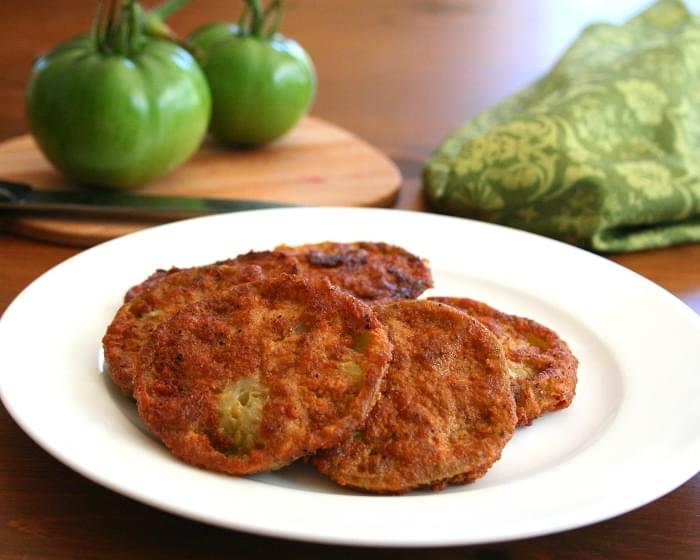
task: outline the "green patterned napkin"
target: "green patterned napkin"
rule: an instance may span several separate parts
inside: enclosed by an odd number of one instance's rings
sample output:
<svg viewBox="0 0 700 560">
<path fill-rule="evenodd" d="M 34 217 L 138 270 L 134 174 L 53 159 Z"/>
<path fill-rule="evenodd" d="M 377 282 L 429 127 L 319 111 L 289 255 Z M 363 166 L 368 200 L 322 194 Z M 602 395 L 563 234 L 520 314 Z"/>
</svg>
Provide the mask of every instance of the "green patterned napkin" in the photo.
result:
<svg viewBox="0 0 700 560">
<path fill-rule="evenodd" d="M 432 155 L 424 170 L 424 189 L 432 205 L 441 212 L 491 221 L 539 233 L 600 251 L 632 251 L 700 240 L 700 20 L 691 14 L 680 0 L 662 0 L 622 26 L 596 25 L 586 29 L 548 75 L 521 92 L 480 115 L 451 134 Z"/>
</svg>

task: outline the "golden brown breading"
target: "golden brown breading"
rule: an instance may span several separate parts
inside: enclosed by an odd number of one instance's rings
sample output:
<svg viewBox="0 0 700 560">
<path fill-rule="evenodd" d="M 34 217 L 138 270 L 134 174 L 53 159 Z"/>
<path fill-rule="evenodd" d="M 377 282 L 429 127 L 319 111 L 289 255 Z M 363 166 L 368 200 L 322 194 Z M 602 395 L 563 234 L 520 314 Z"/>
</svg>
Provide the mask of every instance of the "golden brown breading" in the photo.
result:
<svg viewBox="0 0 700 560">
<path fill-rule="evenodd" d="M 111 378 L 127 395 L 131 395 L 133 390 L 133 379 L 136 373 L 138 354 L 148 338 L 158 325 L 169 318 L 182 307 L 240 283 L 259 279 L 263 275 L 260 266 L 232 264 L 217 264 L 174 271 L 164 275 L 147 286 L 143 284 L 137 295 L 131 298 L 118 310 L 103 339 L 103 347 Z"/>
<path fill-rule="evenodd" d="M 536 418 L 547 412 L 569 407 L 575 394 L 578 361 L 566 343 L 552 330 L 530 319 L 504 313 L 482 302 L 466 298 L 436 297 L 429 299 L 450 305 L 466 312 L 484 324 L 499 340 L 504 348 L 510 371 L 512 388 L 516 402 L 519 426 L 528 425 Z"/>
<path fill-rule="evenodd" d="M 113 381 L 128 395 L 132 395 L 137 355 L 151 332 L 162 322 L 171 316 L 181 307 L 208 297 L 238 284 L 284 273 L 297 273 L 299 269 L 298 261 L 294 257 L 270 251 L 251 252 L 233 258 L 208 265 L 188 268 L 173 268 L 166 270 L 159 269 L 141 283 L 133 287 L 126 293 L 124 305 L 118 310 L 103 339 L 105 358 Z"/>
<path fill-rule="evenodd" d="M 184 269 L 177 267 L 172 267 L 168 269 L 158 269 L 151 274 L 145 280 L 129 289 L 124 296 L 124 303 L 127 303 L 144 292 L 152 288 L 159 283 L 166 277 L 172 274 L 182 271 Z"/>
<path fill-rule="evenodd" d="M 463 484 L 481 477 L 498 458 L 513 432 L 516 422 L 515 407 L 502 348 L 493 335 L 479 322 L 448 306 L 424 300 L 399 302 L 373 307 L 381 322 L 387 327 L 393 348 L 393 357 L 383 385 L 381 396 L 361 429 L 336 447 L 316 455 L 312 460 L 319 470 L 340 484 L 377 493 L 402 493 L 418 487 L 429 486 L 436 490 L 443 489 L 448 483 Z"/>
<path fill-rule="evenodd" d="M 301 272 L 301 267 L 298 259 L 280 252 L 267 250 L 265 251 L 252 251 L 240 255 L 230 260 L 241 265 L 255 265 L 260 266 L 266 276 L 270 276 L 282 274 L 297 274 Z"/>
<path fill-rule="evenodd" d="M 280 468 L 299 457 L 338 443 L 361 423 L 376 400 L 391 355 L 387 334 L 369 306 L 323 280 L 285 275 L 237 286 L 222 294 L 185 307 L 155 331 L 144 348 L 134 392 L 142 419 L 176 456 L 193 466 L 238 475 Z"/>
<path fill-rule="evenodd" d="M 300 269 L 298 261 L 294 258 L 278 252 L 270 251 L 251 251 L 236 257 L 216 262 L 212 265 L 217 265 L 226 264 L 234 266 L 245 265 L 257 265 L 261 267 L 266 275 L 285 273 L 291 274 L 298 273 Z M 125 304 L 142 293 L 151 289 L 169 275 L 179 272 L 186 269 L 176 267 L 172 267 L 168 269 L 158 269 L 142 282 L 130 288 L 126 293 L 124 299 Z"/>
<path fill-rule="evenodd" d="M 325 242 L 294 247 L 282 245 L 275 249 L 299 259 L 302 274 L 309 276 L 319 276 L 327 278 L 336 285 L 369 303 L 379 303 L 403 299 L 414 299 L 433 285 L 430 269 L 423 260 L 399 247 L 383 243 L 362 242 L 346 243 Z"/>
</svg>

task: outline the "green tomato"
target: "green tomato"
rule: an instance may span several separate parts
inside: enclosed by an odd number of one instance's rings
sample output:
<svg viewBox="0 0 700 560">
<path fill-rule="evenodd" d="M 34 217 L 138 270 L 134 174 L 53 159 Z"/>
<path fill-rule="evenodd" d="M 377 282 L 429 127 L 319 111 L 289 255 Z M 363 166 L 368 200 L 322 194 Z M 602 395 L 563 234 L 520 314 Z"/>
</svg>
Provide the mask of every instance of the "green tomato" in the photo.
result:
<svg viewBox="0 0 700 560">
<path fill-rule="evenodd" d="M 233 145 L 254 146 L 265 144 L 279 138 L 292 128 L 309 109 L 315 94 L 316 78 L 313 63 L 303 48 L 295 41 L 277 33 L 254 35 L 233 24 L 214 23 L 197 30 L 190 36 L 189 41 L 201 64 L 210 87 L 213 102 L 210 129 L 213 135 L 219 140 Z"/>
<path fill-rule="evenodd" d="M 94 33 L 65 43 L 38 59 L 34 65 L 27 92 L 26 104 L 29 127 L 40 148 L 50 162 L 65 175 L 85 184 L 113 188 L 128 188 L 141 185 L 173 170 L 196 151 L 206 133 L 211 109 L 211 100 L 206 80 L 197 62 L 186 50 L 172 42 L 141 35 L 131 49 L 119 49 L 105 43 L 114 42 L 115 36 L 96 38 Z"/>
</svg>

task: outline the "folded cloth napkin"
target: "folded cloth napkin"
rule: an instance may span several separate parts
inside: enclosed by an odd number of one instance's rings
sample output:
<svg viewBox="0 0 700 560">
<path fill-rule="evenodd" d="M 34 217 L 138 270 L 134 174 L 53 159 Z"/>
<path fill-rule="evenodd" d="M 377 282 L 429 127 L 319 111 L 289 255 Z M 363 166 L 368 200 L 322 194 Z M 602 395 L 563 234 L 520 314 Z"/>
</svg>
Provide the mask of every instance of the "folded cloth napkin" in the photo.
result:
<svg viewBox="0 0 700 560">
<path fill-rule="evenodd" d="M 423 175 L 424 192 L 435 209 L 445 213 L 491 221 L 539 233 L 602 252 L 632 251 L 700 240 L 700 19 L 692 15 L 680 0 L 661 0 L 622 26 L 596 25 L 586 28 L 548 75 L 454 131 L 445 139 L 426 164 Z"/>
</svg>

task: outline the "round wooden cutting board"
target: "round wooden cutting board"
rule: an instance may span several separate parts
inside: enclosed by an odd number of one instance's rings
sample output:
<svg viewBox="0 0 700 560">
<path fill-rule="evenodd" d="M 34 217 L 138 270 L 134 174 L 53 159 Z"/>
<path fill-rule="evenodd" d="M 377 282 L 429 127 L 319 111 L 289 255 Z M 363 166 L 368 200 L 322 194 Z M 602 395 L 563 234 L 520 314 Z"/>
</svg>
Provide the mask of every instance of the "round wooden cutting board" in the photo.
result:
<svg viewBox="0 0 700 560">
<path fill-rule="evenodd" d="M 401 175 L 395 164 L 377 149 L 346 130 L 317 118 L 307 116 L 289 133 L 277 142 L 256 150 L 234 150 L 207 141 L 193 158 L 173 173 L 132 192 L 137 193 L 245 199 L 318 206 L 390 206 L 396 199 L 401 183 Z M 17 233 L 39 239 L 70 245 L 87 246 L 150 226 L 155 222 L 35 216 L 13 216 L 4 221 L 5 227 Z M 39 189 L 64 190 L 79 188 L 68 179 L 58 174 L 40 152 L 31 136 L 26 135 L 0 143 L 0 178 L 28 183 Z"/>
</svg>

